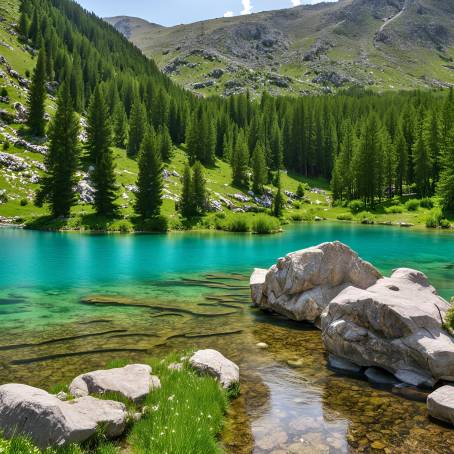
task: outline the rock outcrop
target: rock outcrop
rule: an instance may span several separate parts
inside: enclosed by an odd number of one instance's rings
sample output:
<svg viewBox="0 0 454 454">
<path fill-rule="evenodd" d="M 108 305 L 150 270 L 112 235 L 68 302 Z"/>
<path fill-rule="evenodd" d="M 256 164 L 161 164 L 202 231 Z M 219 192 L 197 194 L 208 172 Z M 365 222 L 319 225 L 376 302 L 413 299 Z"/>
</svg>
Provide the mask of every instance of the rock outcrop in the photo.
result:
<svg viewBox="0 0 454 454">
<path fill-rule="evenodd" d="M 454 386 L 448 385 L 439 388 L 435 391 L 430 394 L 427 399 L 427 405 L 429 414 L 433 417 L 440 420 L 454 425 Z"/>
<path fill-rule="evenodd" d="M 121 403 L 112 401 L 96 399 L 88 396 L 66 402 L 61 401 L 57 397 L 42 390 L 30 386 L 19 384 L 7 384 L 0 387 L 0 431 L 4 437 L 8 438 L 21 434 L 29 436 L 34 443 L 41 449 L 51 446 L 61 446 L 66 444 L 82 442 L 92 437 L 101 426 L 105 435 L 111 439 L 122 434 L 125 428 L 127 416 L 126 407 Z"/>
<path fill-rule="evenodd" d="M 158 378 L 151 375 L 152 369 L 150 366 L 141 364 L 134 364 L 119 368 L 104 370 L 99 370 L 83 374 L 75 378 L 69 386 L 69 391 L 72 396 L 77 397 L 87 396 L 90 394 L 103 394 L 107 392 L 113 392 L 118 393 L 135 402 L 141 402 L 152 390 L 160 387 L 160 382 Z"/>
<path fill-rule="evenodd" d="M 189 361 L 192 367 L 198 371 L 209 375 L 217 379 L 226 390 L 239 381 L 239 367 L 216 350 L 207 349 L 197 351 L 190 359 Z"/>
<path fill-rule="evenodd" d="M 409 269 L 398 269 L 388 278 L 381 279 L 367 289 L 362 289 L 351 286 L 345 289 L 333 299 L 322 316 L 322 335 L 325 346 L 330 353 L 361 366 L 382 368 L 392 373 L 400 381 L 416 386 L 432 386 L 439 380 L 454 381 L 454 339 L 442 327 L 442 319 L 449 307 L 448 303 L 439 296 L 421 272 Z"/>
<path fill-rule="evenodd" d="M 347 287 L 352 286 L 362 289 L 366 289 L 374 284 L 381 278 L 381 274 L 369 263 L 363 260 L 347 246 L 339 242 L 331 242 L 292 253 L 278 260 L 278 263 L 267 270 L 255 269 L 250 281 L 253 303 L 263 309 L 273 311 L 298 321 L 308 321 L 320 326 L 320 316 L 331 300 Z"/>
</svg>

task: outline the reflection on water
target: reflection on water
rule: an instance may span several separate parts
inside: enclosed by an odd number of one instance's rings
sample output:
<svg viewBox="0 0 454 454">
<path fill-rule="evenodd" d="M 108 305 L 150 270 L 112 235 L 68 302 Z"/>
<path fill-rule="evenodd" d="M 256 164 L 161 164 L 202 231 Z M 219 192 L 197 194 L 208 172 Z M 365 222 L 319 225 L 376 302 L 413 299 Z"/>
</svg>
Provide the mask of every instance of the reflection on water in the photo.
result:
<svg viewBox="0 0 454 454">
<path fill-rule="evenodd" d="M 29 288 L 4 291 L 0 296 L 0 311 L 9 314 L 0 333 L 0 382 L 17 381 L 47 388 L 52 384 L 68 382 L 80 372 L 101 367 L 114 358 L 126 358 L 131 361 L 140 361 L 150 356 L 159 356 L 173 350 L 203 347 L 217 348 L 241 366 L 242 394 L 231 406 L 223 437 L 224 444 L 231 453 L 341 453 L 345 452 L 428 453 L 454 453 L 454 436 L 452 431 L 429 420 L 424 404 L 408 401 L 383 390 L 374 389 L 364 381 L 338 376 L 326 368 L 326 355 L 318 331 L 308 326 L 286 321 L 279 317 L 263 313 L 251 308 L 246 276 L 221 274 L 187 275 L 130 285 L 123 284 L 92 287 L 90 294 L 82 289 L 61 290 Z M 33 311 L 35 323 L 24 323 L 28 311 Z M 265 351 L 255 346 L 260 341 L 269 345 Z"/>
</svg>

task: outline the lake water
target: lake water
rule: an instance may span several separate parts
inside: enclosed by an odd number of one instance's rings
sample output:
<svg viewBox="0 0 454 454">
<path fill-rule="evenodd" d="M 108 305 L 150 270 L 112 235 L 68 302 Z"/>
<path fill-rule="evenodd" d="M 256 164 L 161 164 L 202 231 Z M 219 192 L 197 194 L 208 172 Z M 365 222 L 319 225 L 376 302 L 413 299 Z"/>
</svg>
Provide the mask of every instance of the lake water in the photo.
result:
<svg viewBox="0 0 454 454">
<path fill-rule="evenodd" d="M 444 232 L 426 232 L 387 227 L 321 223 L 287 227 L 283 234 L 270 236 L 212 233 L 173 233 L 166 235 L 100 235 L 34 232 L 7 228 L 0 230 L 0 383 L 16 381 L 47 388 L 54 384 L 67 383 L 80 372 L 102 367 L 112 359 L 123 358 L 136 362 L 151 356 L 160 356 L 170 351 L 202 347 L 215 347 L 240 364 L 242 376 L 242 396 L 232 404 L 223 438 L 224 444 L 232 453 L 335 453 L 339 452 L 436 453 L 454 452 L 454 432 L 428 419 L 425 405 L 398 397 L 385 390 L 375 389 L 362 380 L 338 376 L 326 367 L 326 356 L 318 330 L 250 308 L 248 277 L 254 267 L 268 267 L 286 253 L 326 241 L 339 240 L 346 243 L 386 274 L 396 267 L 413 267 L 425 272 L 443 297 L 454 296 L 454 235 Z M 256 347 L 257 342 L 266 342 L 270 347 L 264 351 Z"/>
</svg>

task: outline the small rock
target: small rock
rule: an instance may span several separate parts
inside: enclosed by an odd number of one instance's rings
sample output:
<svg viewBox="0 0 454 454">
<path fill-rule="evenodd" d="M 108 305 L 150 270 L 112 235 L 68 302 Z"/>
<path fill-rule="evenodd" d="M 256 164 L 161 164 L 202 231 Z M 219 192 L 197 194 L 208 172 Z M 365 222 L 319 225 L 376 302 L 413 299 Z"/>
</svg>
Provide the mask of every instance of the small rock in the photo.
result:
<svg viewBox="0 0 454 454">
<path fill-rule="evenodd" d="M 60 391 L 56 396 L 59 400 L 63 401 L 67 401 L 69 396 L 68 395 L 66 392 L 62 391 Z"/>
<path fill-rule="evenodd" d="M 266 349 L 268 348 L 268 344 L 267 344 L 263 342 L 260 342 L 256 344 L 256 348 L 257 347 L 261 349 Z"/>
<path fill-rule="evenodd" d="M 428 396 L 427 401 L 427 405 L 428 411 L 431 416 L 435 418 L 449 423 L 454 426 L 454 385 L 447 385 L 439 388 Z"/>
<path fill-rule="evenodd" d="M 226 390 L 236 383 L 239 383 L 239 367 L 216 350 L 207 349 L 197 351 L 189 360 L 192 367 L 198 371 L 212 376 L 219 380 Z"/>
<path fill-rule="evenodd" d="M 183 364 L 181 363 L 170 363 L 168 367 L 169 370 L 180 371 L 183 369 Z"/>
</svg>

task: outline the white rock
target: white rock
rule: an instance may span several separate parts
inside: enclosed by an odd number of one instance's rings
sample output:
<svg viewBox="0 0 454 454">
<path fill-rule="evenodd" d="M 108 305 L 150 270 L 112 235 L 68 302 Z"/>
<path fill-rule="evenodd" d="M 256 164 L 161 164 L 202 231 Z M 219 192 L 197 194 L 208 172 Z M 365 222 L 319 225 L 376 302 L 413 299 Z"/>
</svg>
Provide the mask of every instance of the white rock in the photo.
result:
<svg viewBox="0 0 454 454">
<path fill-rule="evenodd" d="M 450 385 L 446 385 L 439 388 L 435 391 L 430 394 L 427 399 L 427 403 L 428 411 L 431 416 L 435 418 L 449 423 L 454 426 L 454 386 Z"/>
<path fill-rule="evenodd" d="M 116 392 L 135 402 L 141 402 L 152 390 L 160 387 L 160 383 L 158 378 L 151 375 L 152 370 L 150 366 L 141 364 L 135 364 L 119 368 L 95 371 L 80 375 L 73 380 L 69 387 L 69 391 L 72 396 L 77 397 L 86 396 L 90 394 L 102 394 L 108 392 Z"/>
<path fill-rule="evenodd" d="M 366 288 L 374 284 L 382 275 L 369 263 L 364 261 L 353 251 L 347 246 L 339 242 L 323 243 L 323 244 L 292 253 L 281 259 L 266 272 L 262 270 L 255 270 L 250 281 L 253 303 L 263 309 L 276 312 L 298 321 L 306 320 L 314 323 L 319 326 L 321 314 L 331 300 L 347 287 L 351 285 L 360 288 Z"/>
<path fill-rule="evenodd" d="M 424 274 L 410 269 L 397 269 L 391 277 L 378 280 L 376 284 L 366 290 L 350 287 L 346 289 L 333 299 L 322 316 L 322 336 L 325 346 L 329 352 L 362 366 L 373 366 L 380 367 L 392 373 L 401 381 L 416 386 L 424 385 L 433 386 L 439 379 L 454 381 L 454 338 L 442 329 L 441 319 L 449 308 L 449 304 L 436 293 Z"/>
<path fill-rule="evenodd" d="M 190 359 L 189 361 L 192 367 L 198 371 L 212 376 L 219 380 L 222 385 L 226 389 L 239 382 L 239 367 L 216 350 L 208 349 L 197 351 Z"/>
<path fill-rule="evenodd" d="M 97 399 L 88 396 L 62 403 L 57 397 L 42 390 L 21 384 L 7 384 L 0 387 L 0 430 L 5 438 L 10 438 L 19 434 L 27 435 L 38 447 L 43 449 L 49 446 L 59 446 L 72 443 L 79 443 L 85 441 L 95 434 L 99 427 L 103 428 L 105 435 L 110 438 L 116 437 L 122 434 L 125 428 L 127 415 L 126 407 L 122 403 Z"/>
</svg>

